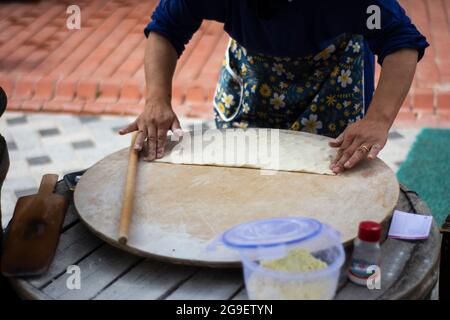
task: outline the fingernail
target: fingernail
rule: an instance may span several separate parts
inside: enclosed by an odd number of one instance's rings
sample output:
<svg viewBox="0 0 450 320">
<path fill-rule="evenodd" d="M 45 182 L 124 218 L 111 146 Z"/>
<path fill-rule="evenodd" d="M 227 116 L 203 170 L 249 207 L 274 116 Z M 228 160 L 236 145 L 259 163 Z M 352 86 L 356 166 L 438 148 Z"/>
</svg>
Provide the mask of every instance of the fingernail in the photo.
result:
<svg viewBox="0 0 450 320">
<path fill-rule="evenodd" d="M 344 166 L 347 168 L 351 166 L 351 163 L 350 162 L 346 162 Z"/>
<path fill-rule="evenodd" d="M 141 146 L 137 144 L 136 144 L 134 148 L 137 150 L 141 150 Z"/>
</svg>

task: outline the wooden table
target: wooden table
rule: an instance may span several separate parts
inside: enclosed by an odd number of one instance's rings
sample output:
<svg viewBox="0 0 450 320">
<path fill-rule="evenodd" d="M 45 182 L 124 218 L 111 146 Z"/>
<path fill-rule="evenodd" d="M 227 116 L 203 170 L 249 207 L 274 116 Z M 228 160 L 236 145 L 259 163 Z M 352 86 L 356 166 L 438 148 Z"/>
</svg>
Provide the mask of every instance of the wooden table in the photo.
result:
<svg viewBox="0 0 450 320">
<path fill-rule="evenodd" d="M 39 277 L 10 279 L 14 286 L 22 297 L 29 299 L 203 299 L 247 299 L 241 269 L 214 269 L 182 266 L 149 260 L 124 252 L 105 243 L 91 234 L 79 220 L 72 202 L 66 216 L 55 259 L 47 273 Z M 431 234 L 427 240 L 412 242 L 388 239 L 382 245 L 382 262 L 381 269 L 382 275 L 381 290 L 370 290 L 364 287 L 358 287 L 348 282 L 343 271 L 336 299 L 421 299 L 428 298 L 437 281 L 440 238 L 438 226 L 433 222 Z M 429 215 L 430 211 L 414 192 L 402 187 L 397 209 L 409 212 L 418 212 Z M 70 264 L 79 266 L 81 273 L 81 289 L 68 289 L 66 282 L 71 275 L 65 272 Z M 63 182 L 58 182 L 57 192 L 65 194 L 72 200 L 72 195 Z"/>
</svg>

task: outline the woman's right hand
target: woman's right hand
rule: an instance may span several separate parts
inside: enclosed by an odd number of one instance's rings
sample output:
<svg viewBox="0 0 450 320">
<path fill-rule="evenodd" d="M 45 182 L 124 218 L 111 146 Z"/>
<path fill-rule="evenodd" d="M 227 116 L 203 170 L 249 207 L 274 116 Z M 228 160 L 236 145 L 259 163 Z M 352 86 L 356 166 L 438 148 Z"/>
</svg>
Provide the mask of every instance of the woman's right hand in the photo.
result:
<svg viewBox="0 0 450 320">
<path fill-rule="evenodd" d="M 167 133 L 170 129 L 174 132 L 181 129 L 179 121 L 176 115 L 173 111 L 170 102 L 165 99 L 147 99 L 144 111 L 138 116 L 136 120 L 127 126 L 118 131 L 122 135 L 137 131 L 138 133 L 134 148 L 140 151 L 144 148 L 144 143 L 147 143 L 145 150 L 144 160 L 148 161 L 152 161 L 163 157 L 167 138 Z"/>
</svg>

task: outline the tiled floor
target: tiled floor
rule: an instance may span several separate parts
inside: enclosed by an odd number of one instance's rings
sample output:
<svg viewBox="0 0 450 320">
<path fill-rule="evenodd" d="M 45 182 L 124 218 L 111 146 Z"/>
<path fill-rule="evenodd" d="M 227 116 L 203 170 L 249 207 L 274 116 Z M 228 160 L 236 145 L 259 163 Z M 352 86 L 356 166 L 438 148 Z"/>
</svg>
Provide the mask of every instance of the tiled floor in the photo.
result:
<svg viewBox="0 0 450 320">
<path fill-rule="evenodd" d="M 12 214 L 18 197 L 36 192 L 42 175 L 46 173 L 57 173 L 61 177 L 65 174 L 87 168 L 107 155 L 129 145 L 129 136 L 121 136 L 116 133 L 119 128 L 133 120 L 133 117 L 101 116 L 80 116 L 57 114 L 27 113 L 7 112 L 0 120 L 0 131 L 7 141 L 10 157 L 11 165 L 2 192 L 2 208 L 4 216 L 3 223 L 5 227 Z M 388 145 L 382 152 L 381 157 L 396 171 L 401 163 L 405 158 L 418 130 L 410 129 L 394 129 L 390 134 Z M 193 124 L 203 121 L 192 119 L 180 119 L 183 129 L 191 129 Z M 214 123 L 210 121 L 203 124 L 211 128 Z"/>
<path fill-rule="evenodd" d="M 0 85 L 4 87 L 11 99 L 10 110 L 47 111 L 60 111 L 76 113 L 105 114 L 137 114 L 144 106 L 143 94 L 144 74 L 143 57 L 145 42 L 143 31 L 158 0 L 136 0 L 76 0 L 81 10 L 81 30 L 67 30 L 66 25 L 68 2 L 56 0 L 37 1 L 25 2 L 8 1 L 0 3 Z M 450 126 L 450 0 L 399 0 L 422 33 L 426 35 L 431 45 L 419 66 L 412 90 L 397 119 L 405 125 Z M 199 117 L 212 117 L 211 101 L 228 38 L 221 23 L 205 21 L 193 38 L 180 59 L 174 76 L 173 104 L 180 116 Z"/>
</svg>

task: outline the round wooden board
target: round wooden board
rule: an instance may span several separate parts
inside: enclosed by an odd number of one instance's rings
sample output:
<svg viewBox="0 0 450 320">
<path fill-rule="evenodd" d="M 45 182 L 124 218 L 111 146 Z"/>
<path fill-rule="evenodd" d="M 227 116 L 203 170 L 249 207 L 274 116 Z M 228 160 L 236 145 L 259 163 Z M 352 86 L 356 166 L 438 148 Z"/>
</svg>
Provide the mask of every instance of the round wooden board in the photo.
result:
<svg viewBox="0 0 450 320">
<path fill-rule="evenodd" d="M 74 196 L 74 202 L 80 217 L 94 233 L 109 243 L 136 254 L 178 263 L 218 267 L 235 266 L 239 261 L 238 255 L 220 246 L 212 251 L 206 248 L 219 235 L 234 225 L 252 220 L 276 217 L 297 216 L 312 217 L 330 225 L 341 232 L 343 244 L 347 244 L 355 238 L 360 220 L 370 220 L 382 223 L 387 221 L 398 201 L 399 187 L 396 177 L 390 168 L 380 160 L 365 161 L 351 171 L 337 176 L 332 176 L 290 172 L 277 172 L 273 175 L 262 175 L 260 170 L 239 168 L 139 162 L 133 215 L 127 246 L 120 245 L 117 240 L 119 218 L 128 158 L 128 148 L 108 156 L 89 169 L 82 177 L 77 186 Z"/>
</svg>

